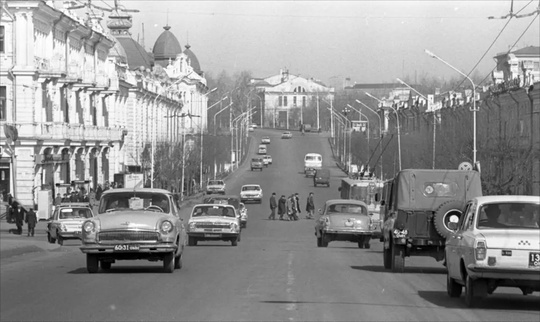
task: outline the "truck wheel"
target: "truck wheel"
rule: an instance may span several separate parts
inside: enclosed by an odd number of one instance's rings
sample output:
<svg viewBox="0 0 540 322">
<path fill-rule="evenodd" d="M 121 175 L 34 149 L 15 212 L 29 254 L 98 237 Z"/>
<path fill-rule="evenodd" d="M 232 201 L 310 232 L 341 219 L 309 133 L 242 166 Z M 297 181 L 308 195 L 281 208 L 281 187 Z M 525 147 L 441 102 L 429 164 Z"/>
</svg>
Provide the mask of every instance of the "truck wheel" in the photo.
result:
<svg viewBox="0 0 540 322">
<path fill-rule="evenodd" d="M 391 265 L 392 271 L 396 273 L 402 273 L 404 270 L 405 263 L 405 259 L 404 246 L 392 244 L 391 249 L 391 258 L 392 256 Z"/>
<path fill-rule="evenodd" d="M 391 255 L 392 257 L 391 250 L 389 249 L 383 248 L 383 260 L 384 268 L 387 269 L 391 269 Z"/>
<path fill-rule="evenodd" d="M 462 292 L 462 286 L 458 283 L 452 278 L 450 276 L 448 272 L 447 273 L 447 292 L 450 297 L 455 297 L 453 298 L 460 297 L 460 296 Z"/>
<path fill-rule="evenodd" d="M 88 273 L 94 273 L 98 272 L 99 267 L 98 264 L 99 264 L 97 255 L 95 254 L 86 254 L 86 264 Z"/>
<path fill-rule="evenodd" d="M 441 237 L 446 238 L 450 237 L 452 231 L 448 228 L 448 224 L 453 216 L 457 216 L 458 220 L 462 216 L 463 212 L 463 202 L 456 200 L 450 200 L 443 203 L 436 209 L 435 213 L 434 222 L 434 226 L 437 231 Z"/>
</svg>

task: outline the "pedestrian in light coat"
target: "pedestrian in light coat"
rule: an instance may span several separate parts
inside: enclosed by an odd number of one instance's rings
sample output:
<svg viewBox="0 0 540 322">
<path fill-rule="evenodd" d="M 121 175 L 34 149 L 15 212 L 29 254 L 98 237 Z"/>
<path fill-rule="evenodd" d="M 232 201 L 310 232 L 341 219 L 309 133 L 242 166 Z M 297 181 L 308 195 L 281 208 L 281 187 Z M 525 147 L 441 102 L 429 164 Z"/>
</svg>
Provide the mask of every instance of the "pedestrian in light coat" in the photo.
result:
<svg viewBox="0 0 540 322">
<path fill-rule="evenodd" d="M 27 223 L 28 231 L 28 236 L 34 236 L 35 228 L 35 227 L 37 223 L 37 216 L 33 209 L 34 208 L 30 208 L 25 217 L 25 222 Z"/>
<path fill-rule="evenodd" d="M 279 200 L 278 205 L 278 211 L 279 219 L 282 220 L 283 220 L 283 216 L 287 213 L 287 201 L 285 197 L 285 195 L 282 195 Z"/>
<path fill-rule="evenodd" d="M 289 220 L 292 221 L 298 220 L 296 204 L 296 199 L 294 194 L 293 194 L 288 198 L 287 203 L 287 208 L 288 212 Z"/>
<path fill-rule="evenodd" d="M 270 198 L 270 205 L 271 213 L 269 217 L 267 218 L 270 220 L 275 220 L 276 210 L 277 207 L 276 194 L 277 193 L 273 192 L 271 197 Z"/>
</svg>

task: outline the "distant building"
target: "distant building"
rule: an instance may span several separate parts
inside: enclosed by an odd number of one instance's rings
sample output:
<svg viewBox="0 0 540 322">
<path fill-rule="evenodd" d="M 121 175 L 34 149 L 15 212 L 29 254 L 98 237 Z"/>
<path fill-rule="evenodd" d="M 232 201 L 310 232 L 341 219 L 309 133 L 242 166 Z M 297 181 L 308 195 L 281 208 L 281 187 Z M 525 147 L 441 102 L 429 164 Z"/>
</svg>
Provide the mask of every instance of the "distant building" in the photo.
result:
<svg viewBox="0 0 540 322">
<path fill-rule="evenodd" d="M 298 129 L 301 124 L 309 124 L 313 127 L 321 126 L 321 116 L 324 111 L 334 99 L 334 88 L 328 87 L 321 82 L 312 78 L 305 78 L 298 75 L 290 75 L 288 69 L 282 69 L 279 74 L 260 79 L 256 78 L 251 80 L 251 85 L 255 88 L 263 106 L 263 117 L 261 126 L 274 128 L 293 129 Z M 259 118 L 255 117 L 254 122 L 260 123 Z"/>
<path fill-rule="evenodd" d="M 540 47 L 534 46 L 530 46 L 507 53 L 508 52 L 501 53 L 495 56 L 496 64 L 496 70 L 492 74 L 493 82 L 496 84 L 510 81 L 519 80 L 520 84 L 518 84 L 522 87 L 526 84 L 531 85 L 540 80 Z"/>
</svg>

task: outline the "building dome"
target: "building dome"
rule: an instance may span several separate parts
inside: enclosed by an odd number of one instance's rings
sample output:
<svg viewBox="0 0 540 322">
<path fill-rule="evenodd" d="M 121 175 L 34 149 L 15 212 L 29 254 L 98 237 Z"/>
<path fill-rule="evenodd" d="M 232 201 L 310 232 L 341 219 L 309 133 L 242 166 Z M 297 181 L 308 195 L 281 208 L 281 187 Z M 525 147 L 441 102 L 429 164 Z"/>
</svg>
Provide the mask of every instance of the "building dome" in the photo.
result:
<svg viewBox="0 0 540 322">
<path fill-rule="evenodd" d="M 177 56 L 182 53 L 180 44 L 178 40 L 170 30 L 171 26 L 165 26 L 164 29 L 165 29 L 156 41 L 153 48 L 153 52 L 155 60 L 155 62 L 163 67 L 167 67 L 169 60 L 175 60 Z"/>
<path fill-rule="evenodd" d="M 188 57 L 190 65 L 197 74 L 201 75 L 202 71 L 200 65 L 200 64 L 196 56 L 190 49 L 191 46 L 188 43 L 185 47 L 184 54 Z"/>
<path fill-rule="evenodd" d="M 142 66 L 146 68 L 151 68 L 154 64 L 153 58 L 141 45 L 131 38 L 131 34 L 128 30 L 132 27 L 131 16 L 129 15 L 115 13 L 109 16 L 110 20 L 107 24 L 108 28 L 111 30 L 111 34 L 116 38 L 117 42 L 113 48 L 122 62 L 122 58 L 124 56 L 130 70 L 138 69 Z"/>
</svg>

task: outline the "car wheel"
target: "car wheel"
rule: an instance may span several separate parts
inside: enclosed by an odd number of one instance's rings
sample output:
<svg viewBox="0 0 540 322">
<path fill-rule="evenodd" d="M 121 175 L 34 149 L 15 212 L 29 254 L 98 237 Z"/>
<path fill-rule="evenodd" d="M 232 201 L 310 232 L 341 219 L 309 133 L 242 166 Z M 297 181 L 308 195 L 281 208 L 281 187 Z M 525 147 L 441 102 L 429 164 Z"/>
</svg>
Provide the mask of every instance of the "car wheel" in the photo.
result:
<svg viewBox="0 0 540 322">
<path fill-rule="evenodd" d="M 251 168 L 251 171 L 253 171 L 253 168 Z"/>
<path fill-rule="evenodd" d="M 233 246 L 237 246 L 238 241 L 239 240 L 235 237 L 231 239 L 231 245 Z"/>
<path fill-rule="evenodd" d="M 462 292 L 462 285 L 461 285 L 454 280 L 454 279 L 450 277 L 449 273 L 447 271 L 447 292 L 449 296 L 455 298 L 460 296 Z"/>
<path fill-rule="evenodd" d="M 182 267 L 182 253 L 179 253 L 181 254 L 176 257 L 175 256 L 174 264 L 174 268 L 177 269 L 181 269 Z"/>
<path fill-rule="evenodd" d="M 49 243 L 54 244 L 56 242 L 56 238 L 53 238 L 50 233 L 51 232 L 47 232 L 47 239 Z"/>
<path fill-rule="evenodd" d="M 318 183 L 314 182 L 314 187 L 317 187 L 317 184 Z"/>
<path fill-rule="evenodd" d="M 368 237 L 367 236 L 366 241 L 364 244 L 364 248 L 366 249 L 370 249 L 370 238 Z"/>
<path fill-rule="evenodd" d="M 237 241 L 240 242 L 241 240 L 241 233 L 239 233 L 237 237 Z"/>
<path fill-rule="evenodd" d="M 383 249 L 383 260 L 384 268 L 387 269 L 391 269 L 391 254 L 392 256 L 390 249 L 384 248 Z"/>
<path fill-rule="evenodd" d="M 247 228 L 247 222 L 246 222 L 244 223 L 243 224 L 243 228 Z"/>
<path fill-rule="evenodd" d="M 330 187 L 330 183 L 329 184 L 328 182 L 327 187 Z"/>
<path fill-rule="evenodd" d="M 86 264 L 88 273 L 94 273 L 98 272 L 99 267 L 98 264 L 99 264 L 97 255 L 95 254 L 86 254 Z"/>
<path fill-rule="evenodd" d="M 188 236 L 188 246 L 196 246 L 197 244 L 197 239 L 194 237 Z"/>
<path fill-rule="evenodd" d="M 317 237 L 317 247 L 322 247 L 322 237 Z"/>
<path fill-rule="evenodd" d="M 174 252 L 166 253 L 163 259 L 163 266 L 164 272 L 169 273 L 170 273 L 174 272 L 175 262 L 175 256 Z"/>
<path fill-rule="evenodd" d="M 101 269 L 106 270 L 110 270 L 112 265 L 112 263 L 111 262 L 101 261 L 100 263 Z"/>
<path fill-rule="evenodd" d="M 57 240 L 58 244 L 62 246 L 64 241 L 63 237 L 57 232 Z"/>
<path fill-rule="evenodd" d="M 362 241 L 358 241 L 358 248 L 363 248 L 364 247 L 364 243 Z"/>
<path fill-rule="evenodd" d="M 487 285 L 483 279 L 474 280 L 467 275 L 465 283 L 465 301 L 466 305 L 470 308 L 477 306 L 479 300 L 487 294 Z"/>
<path fill-rule="evenodd" d="M 329 242 L 329 238 L 325 235 L 327 234 L 322 233 L 321 236 L 321 247 L 328 247 Z"/>
<path fill-rule="evenodd" d="M 405 261 L 404 247 L 400 245 L 396 245 L 392 244 L 391 253 L 391 267 L 393 272 L 397 273 L 401 273 L 404 271 Z"/>
</svg>

